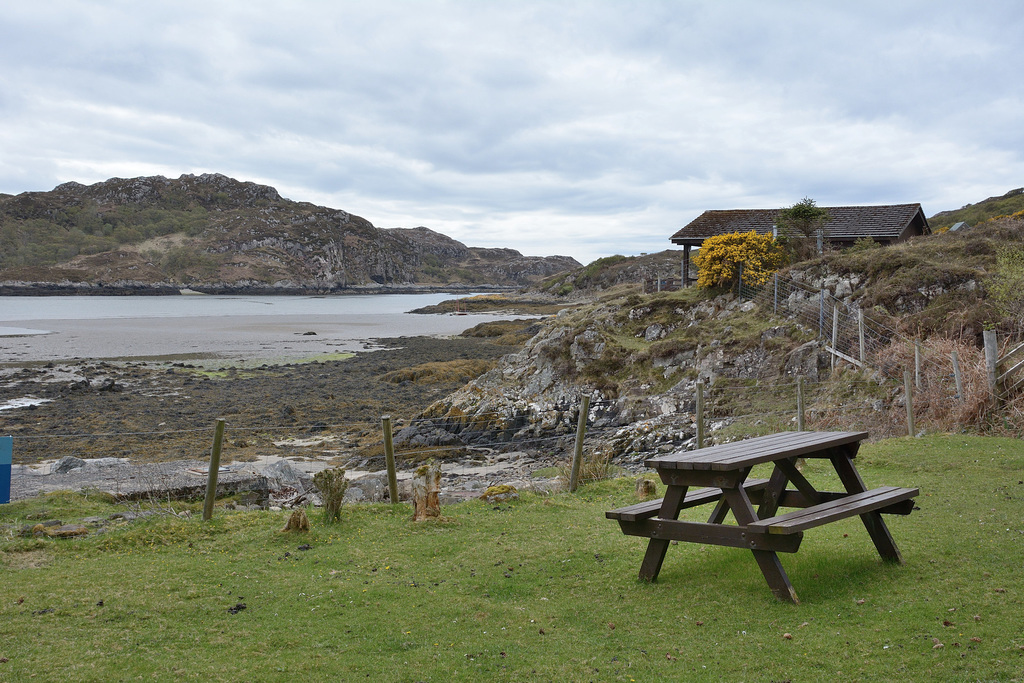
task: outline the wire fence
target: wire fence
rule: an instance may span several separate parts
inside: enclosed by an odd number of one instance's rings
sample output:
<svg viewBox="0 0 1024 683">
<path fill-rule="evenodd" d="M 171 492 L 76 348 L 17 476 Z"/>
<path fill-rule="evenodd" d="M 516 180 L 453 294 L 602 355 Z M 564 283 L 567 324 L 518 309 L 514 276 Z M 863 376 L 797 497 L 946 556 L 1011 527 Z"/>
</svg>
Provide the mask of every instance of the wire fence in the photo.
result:
<svg viewBox="0 0 1024 683">
<path fill-rule="evenodd" d="M 694 409 L 681 409 L 626 424 L 617 419 L 617 401 L 595 400 L 584 417 L 585 462 L 578 481 L 585 482 L 643 469 L 643 459 L 663 452 L 697 447 L 698 421 L 713 443 L 799 428 L 865 430 L 875 439 L 927 431 L 954 431 L 994 420 L 985 356 L 972 344 L 951 340 L 932 340 L 925 345 L 901 334 L 879 317 L 863 311 L 822 288 L 817 289 L 791 279 L 776 277 L 762 287 L 739 284 L 741 298 L 755 303 L 761 314 L 790 319 L 805 329 L 830 354 L 831 366 L 819 376 L 765 381 L 720 377 L 705 387 L 706 411 L 699 417 Z M 495 468 L 495 462 L 525 461 L 565 477 L 576 451 L 582 395 L 549 405 L 517 403 L 470 414 L 428 415 L 394 422 L 393 433 L 397 463 L 409 467 L 429 459 L 441 460 L 446 478 L 476 479 L 483 486 L 499 476 L 507 478 L 516 467 Z M 382 471 L 387 464 L 381 423 L 235 424 L 226 424 L 222 462 L 255 471 L 269 460 L 285 458 L 308 463 L 306 468 L 339 467 L 361 471 Z M 23 433 L 14 435 L 15 462 L 37 463 L 61 454 L 85 458 L 155 461 L 208 459 L 214 428 L 209 426 L 96 433 Z M 1024 416 L 1012 411 L 1000 416 L 1011 429 L 1024 423 Z"/>
<path fill-rule="evenodd" d="M 903 380 L 904 372 L 911 372 L 915 390 L 923 391 L 928 383 L 935 386 L 926 387 L 952 398 L 964 398 L 961 361 L 966 348 L 976 350 L 973 344 L 959 344 L 946 340 L 922 342 L 900 333 L 882 318 L 835 295 L 826 287 L 817 288 L 776 274 L 771 280 L 762 286 L 754 286 L 740 282 L 737 288 L 740 298 L 754 302 L 761 312 L 795 321 L 811 332 L 830 355 L 832 370 L 838 365 L 852 366 L 898 382 Z M 967 350 L 968 362 L 976 355 Z M 833 287 L 838 290 L 842 287 L 837 282 Z M 1012 340 L 1006 339 L 1004 347 Z"/>
</svg>

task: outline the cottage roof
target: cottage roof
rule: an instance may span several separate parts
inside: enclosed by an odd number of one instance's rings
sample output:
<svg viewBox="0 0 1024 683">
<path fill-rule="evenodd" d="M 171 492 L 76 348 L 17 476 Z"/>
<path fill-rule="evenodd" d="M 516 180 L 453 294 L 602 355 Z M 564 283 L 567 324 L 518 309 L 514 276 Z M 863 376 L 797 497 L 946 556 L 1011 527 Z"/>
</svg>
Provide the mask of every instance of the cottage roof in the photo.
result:
<svg viewBox="0 0 1024 683">
<path fill-rule="evenodd" d="M 826 238 L 831 242 L 850 243 L 860 238 L 868 237 L 885 244 L 901 241 L 915 235 L 931 233 L 920 204 L 900 204 L 894 205 L 831 207 L 821 207 L 828 211 L 831 217 L 825 225 Z M 737 209 L 733 210 L 708 210 L 671 236 L 672 243 L 699 247 L 705 238 L 728 233 L 756 231 L 760 234 L 772 234 L 780 209 Z"/>
</svg>

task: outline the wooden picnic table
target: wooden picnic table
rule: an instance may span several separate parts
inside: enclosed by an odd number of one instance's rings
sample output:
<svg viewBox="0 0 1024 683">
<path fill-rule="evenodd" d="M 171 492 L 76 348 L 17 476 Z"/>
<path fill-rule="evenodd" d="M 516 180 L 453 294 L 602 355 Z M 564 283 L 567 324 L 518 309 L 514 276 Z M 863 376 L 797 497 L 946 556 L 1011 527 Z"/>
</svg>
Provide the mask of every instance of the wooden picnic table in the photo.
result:
<svg viewBox="0 0 1024 683">
<path fill-rule="evenodd" d="M 655 468 L 667 489 L 664 498 L 609 511 L 605 517 L 617 520 L 624 534 L 651 538 L 640 569 L 640 579 L 656 581 L 668 547 L 673 540 L 750 549 L 773 593 L 781 600 L 798 603 L 797 595 L 776 553 L 798 551 L 805 530 L 848 517 L 859 516 L 882 559 L 902 564 L 902 557 L 881 515 L 886 514 L 908 515 L 913 509 L 918 489 L 887 486 L 868 490 L 853 462 L 861 441 L 869 435 L 865 432 L 785 432 L 697 450 L 664 455 L 646 460 L 646 466 Z M 797 458 L 830 460 L 845 492 L 818 491 L 797 468 Z M 715 502 L 715 507 L 706 523 L 678 520 L 681 510 Z M 747 479 L 752 467 L 771 462 L 774 466 L 770 479 Z M 730 509 L 737 524 L 723 523 Z M 798 508 L 792 512 L 778 514 L 778 508 Z"/>
</svg>

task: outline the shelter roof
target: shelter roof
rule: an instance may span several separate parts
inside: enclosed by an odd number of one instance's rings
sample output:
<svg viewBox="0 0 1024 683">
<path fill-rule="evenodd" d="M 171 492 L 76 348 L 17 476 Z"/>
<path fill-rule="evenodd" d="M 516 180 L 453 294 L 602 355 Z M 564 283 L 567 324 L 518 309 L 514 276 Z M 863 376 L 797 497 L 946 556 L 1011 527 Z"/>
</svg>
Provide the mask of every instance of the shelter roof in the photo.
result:
<svg viewBox="0 0 1024 683">
<path fill-rule="evenodd" d="M 896 205 L 825 207 L 831 218 L 825 225 L 826 238 L 833 242 L 852 242 L 858 238 L 869 237 L 881 243 L 890 243 L 902 240 L 914 235 L 929 234 L 930 230 L 920 204 L 900 204 Z M 780 209 L 735 209 L 731 210 L 708 210 L 675 233 L 670 239 L 674 243 L 698 247 L 708 237 L 735 232 L 748 232 L 753 229 L 760 234 L 772 234 Z"/>
</svg>

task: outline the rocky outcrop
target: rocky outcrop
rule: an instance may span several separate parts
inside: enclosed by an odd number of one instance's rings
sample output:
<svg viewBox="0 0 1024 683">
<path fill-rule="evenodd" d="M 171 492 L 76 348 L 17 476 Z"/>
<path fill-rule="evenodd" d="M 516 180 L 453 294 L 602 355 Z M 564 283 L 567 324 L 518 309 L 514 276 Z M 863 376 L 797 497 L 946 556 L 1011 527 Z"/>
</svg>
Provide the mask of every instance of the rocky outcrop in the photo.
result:
<svg viewBox="0 0 1024 683">
<path fill-rule="evenodd" d="M 520 352 L 504 357 L 497 366 L 460 390 L 433 404 L 425 413 L 430 427 L 411 425 L 397 434 L 396 443 L 424 446 L 444 446 L 502 441 L 526 441 L 540 435 L 560 434 L 572 439 L 583 395 L 592 398 L 588 422 L 600 449 L 615 457 L 685 447 L 693 438 L 696 382 L 712 383 L 721 378 L 772 379 L 788 371 L 804 371 L 821 366 L 821 353 L 799 343 L 801 332 L 792 325 L 768 325 L 756 317 L 752 305 L 727 295 L 685 306 L 663 299 L 631 306 L 616 302 L 564 313 L 548 321 Z M 622 344 L 625 333 L 637 340 L 637 344 Z"/>
<path fill-rule="evenodd" d="M 341 210 L 283 199 L 273 187 L 234 180 L 217 173 L 168 179 L 161 176 L 129 179 L 116 178 L 92 185 L 65 183 L 50 192 L 33 192 L 0 198 L 0 228 L 4 233 L 27 235 L 44 248 L 14 249 L 0 255 L 0 294 L 95 293 L 135 294 L 150 289 L 162 294 L 184 287 L 212 293 L 317 293 L 364 288 L 442 287 L 456 285 L 519 287 L 580 264 L 568 257 L 527 257 L 514 250 L 473 248 L 427 228 L 379 229 L 364 219 Z M 56 264 L 42 262 L 43 254 L 69 253 L 70 259 Z"/>
</svg>

